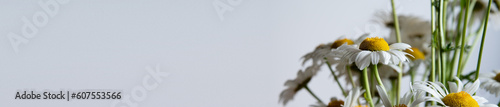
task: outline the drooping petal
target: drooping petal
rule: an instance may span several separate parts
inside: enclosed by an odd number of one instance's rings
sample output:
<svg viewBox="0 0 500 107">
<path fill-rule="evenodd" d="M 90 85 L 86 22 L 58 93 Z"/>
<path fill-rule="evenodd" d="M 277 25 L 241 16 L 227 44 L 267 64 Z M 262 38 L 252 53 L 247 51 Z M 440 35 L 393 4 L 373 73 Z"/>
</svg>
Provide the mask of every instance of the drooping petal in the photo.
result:
<svg viewBox="0 0 500 107">
<path fill-rule="evenodd" d="M 371 64 L 375 64 L 373 65 L 378 64 L 380 58 L 379 57 L 378 52 L 371 52 L 370 54 L 371 60 Z"/>
<path fill-rule="evenodd" d="M 387 66 L 388 66 L 395 70 L 395 71 L 399 73 L 402 72 L 401 68 L 397 65 L 391 64 L 387 64 Z"/>
<path fill-rule="evenodd" d="M 457 77 L 455 76 L 454 78 L 457 82 L 458 83 L 457 86 L 458 86 L 456 91 L 455 89 L 456 92 L 461 92 L 463 88 L 463 84 L 461 80 Z M 470 92 L 469 94 L 471 94 Z M 473 94 L 473 93 L 472 92 L 472 94 Z"/>
<path fill-rule="evenodd" d="M 377 85 L 376 87 L 379 93 L 379 94 L 381 97 L 383 104 L 387 107 L 392 107 L 392 103 L 389 101 L 388 96 L 385 91 L 383 91 L 381 87 Z"/>
<path fill-rule="evenodd" d="M 399 58 L 401 62 L 407 61 L 408 61 L 408 58 L 406 57 L 404 52 L 395 50 L 391 50 L 388 52 L 395 54 L 393 55 L 397 56 L 398 60 Z M 396 62 L 399 63 L 400 63 L 400 62 Z"/>
<path fill-rule="evenodd" d="M 472 96 L 473 99 L 476 100 L 477 103 L 481 105 L 487 102 L 488 102 L 488 100 L 482 97 L 476 96 Z"/>
<path fill-rule="evenodd" d="M 395 64 L 399 64 L 400 61 L 401 63 L 401 59 L 398 57 L 398 55 L 391 51 L 387 51 L 391 56 L 391 58 L 390 58 L 392 62 L 391 63 Z"/>
<path fill-rule="evenodd" d="M 465 86 L 467 87 L 464 88 L 464 91 L 472 95 L 472 94 L 476 93 L 476 92 L 478 89 L 480 84 L 480 80 L 479 79 L 477 80 L 472 84 L 470 86 L 469 84 Z"/>
<path fill-rule="evenodd" d="M 356 58 L 356 62 L 355 62 L 359 69 L 362 70 L 368 66 L 370 65 L 371 56 L 370 55 L 371 51 L 363 51 L 359 53 L 358 54 Z"/>
<path fill-rule="evenodd" d="M 430 94 L 435 97 L 438 97 L 443 96 L 437 92 L 433 89 L 427 86 L 425 83 L 415 82 L 415 84 L 413 84 L 414 91 L 415 90 L 417 90 L 426 92 Z"/>
<path fill-rule="evenodd" d="M 458 89 L 459 90 L 457 85 L 453 82 L 448 82 L 451 94 L 452 93 L 457 93 Z"/>
<path fill-rule="evenodd" d="M 385 51 L 381 51 L 377 53 L 379 53 L 380 61 L 380 63 L 384 64 L 388 64 L 390 61 L 390 59 L 391 55 Z"/>
<path fill-rule="evenodd" d="M 424 98 L 425 92 L 420 91 L 416 91 L 414 96 L 413 96 L 415 99 L 412 103 L 410 107 L 417 107 L 417 105 L 423 102 L 425 102 L 425 96 Z"/>
<path fill-rule="evenodd" d="M 399 49 L 403 50 L 411 48 L 411 46 L 405 43 L 395 43 L 390 45 L 390 49 Z"/>
<path fill-rule="evenodd" d="M 403 97 L 402 99 L 401 97 L 400 104 L 403 104 L 408 105 L 410 101 L 412 96 L 413 96 L 414 92 L 413 94 L 411 91 L 408 91 L 408 93 L 407 91 Z"/>
<path fill-rule="evenodd" d="M 447 95 L 448 93 L 448 92 L 445 88 L 445 87 L 442 83 L 436 82 L 437 83 L 433 82 L 426 82 L 429 83 L 433 88 L 434 86 L 434 90 L 438 92 L 440 95 L 439 97 L 441 98 Z"/>
</svg>

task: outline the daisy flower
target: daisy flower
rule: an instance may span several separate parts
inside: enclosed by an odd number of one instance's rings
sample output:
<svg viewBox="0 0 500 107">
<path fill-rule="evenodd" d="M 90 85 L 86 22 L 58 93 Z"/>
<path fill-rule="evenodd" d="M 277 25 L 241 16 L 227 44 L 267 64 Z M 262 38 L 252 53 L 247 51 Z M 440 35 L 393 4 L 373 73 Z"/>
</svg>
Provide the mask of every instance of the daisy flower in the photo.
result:
<svg viewBox="0 0 500 107">
<path fill-rule="evenodd" d="M 409 49 L 411 46 L 407 44 L 403 43 L 395 43 L 391 45 L 387 45 L 389 44 L 382 38 L 377 37 L 373 37 L 371 38 L 367 38 L 360 44 L 359 48 L 355 48 L 357 46 L 343 45 L 338 48 L 336 53 L 349 63 L 355 63 L 357 67 L 361 70 L 367 67 L 371 64 L 376 64 L 381 63 L 386 65 L 391 63 L 393 64 L 397 64 L 401 62 L 408 61 L 408 57 L 407 59 L 405 55 L 409 55 L 406 53 L 398 50 L 402 50 Z"/>
<path fill-rule="evenodd" d="M 423 52 L 419 51 L 421 50 L 415 47 L 411 47 L 410 49 L 406 49 L 404 52 L 408 53 L 410 55 L 407 55 L 408 58 L 413 61 L 416 60 L 425 60 L 425 56 Z"/>
<path fill-rule="evenodd" d="M 474 6 L 472 14 L 472 21 L 475 21 L 475 23 L 481 23 L 483 19 L 484 20 L 488 5 L 489 0 L 477 0 Z M 492 5 L 490 12 L 490 19 L 492 19 L 498 23 L 498 18 L 499 7 L 498 9 L 499 3 L 498 5 L 499 1 L 497 0 L 493 0 Z M 471 26 L 473 25 L 472 23 Z"/>
<path fill-rule="evenodd" d="M 286 105 L 287 102 L 291 100 L 292 100 L 296 93 L 306 86 L 314 75 L 316 74 L 317 69 L 319 69 L 319 67 L 317 66 L 311 66 L 307 68 L 306 69 L 305 71 L 299 70 L 296 78 L 291 80 L 287 80 L 284 85 L 289 87 L 281 92 L 279 102 L 283 102 L 283 105 Z"/>
<path fill-rule="evenodd" d="M 429 29 L 429 26 L 432 26 L 430 22 L 419 17 L 410 15 L 398 15 L 398 19 L 399 23 L 401 38 L 401 42 L 406 43 L 407 43 L 413 47 L 416 47 L 423 50 L 421 51 L 425 53 L 430 53 L 430 47 L 432 35 L 431 33 L 431 29 Z M 392 13 L 388 12 L 379 12 L 374 16 L 378 17 L 376 21 L 381 24 L 390 29 L 391 32 L 389 38 L 386 39 L 390 43 L 397 43 L 396 36 L 395 27 L 393 19 Z"/>
<path fill-rule="evenodd" d="M 468 84 L 464 86 L 463 85 L 461 81 L 461 80 L 456 77 L 454 77 L 457 83 L 453 82 L 449 82 L 449 89 L 448 91 L 444 85 L 440 83 L 428 82 L 417 82 L 413 85 L 413 89 L 423 91 L 428 93 L 432 95 L 431 96 L 424 98 L 428 101 L 434 101 L 445 106 L 454 107 L 497 107 L 496 105 L 492 104 L 483 104 L 487 102 L 485 98 L 477 96 L 472 96 L 477 90 L 479 87 L 480 82 L 481 81 L 477 80 L 472 84 Z"/>
<path fill-rule="evenodd" d="M 428 61 L 426 61 L 426 55 L 419 49 L 415 47 L 411 47 L 413 48 L 405 50 L 403 51 L 411 55 L 407 55 L 407 57 L 411 60 L 407 63 L 403 63 L 404 71 L 408 71 L 408 73 L 403 74 L 406 75 L 409 73 L 411 76 L 411 80 L 412 82 L 415 81 L 416 75 L 417 75 L 417 71 L 419 71 L 419 68 L 421 65 L 426 66 L 430 66 L 430 60 Z M 421 74 L 424 75 L 426 74 Z"/>
<path fill-rule="evenodd" d="M 365 107 L 367 106 L 358 105 L 357 103 L 359 98 L 364 92 L 365 91 L 360 89 L 362 88 L 355 88 L 351 90 L 346 98 L 346 101 L 344 101 L 340 99 L 335 98 L 335 97 L 330 99 L 332 100 L 327 105 L 320 103 L 319 103 L 315 105 L 311 105 L 311 107 Z"/>
<path fill-rule="evenodd" d="M 343 36 L 339 37 L 336 41 L 326 44 L 319 45 L 314 51 L 307 54 L 302 57 L 304 59 L 302 64 L 305 64 L 307 61 L 312 60 L 312 66 L 321 66 L 326 63 L 330 63 L 329 64 L 328 66 L 336 68 L 341 67 L 343 67 L 343 70 L 339 69 L 336 69 L 339 76 L 340 75 L 346 74 L 348 72 L 344 72 L 345 66 L 347 66 L 346 64 L 342 64 L 340 58 L 334 54 L 332 54 L 339 46 L 344 45 L 352 45 L 361 43 L 368 35 L 369 34 L 364 34 L 354 41 Z M 336 76 L 335 72 L 332 71 L 334 77 Z"/>
<path fill-rule="evenodd" d="M 423 102 L 425 102 L 424 95 L 424 94 L 426 94 L 421 91 L 410 91 L 406 93 L 405 94 L 400 100 L 401 102 L 401 104 L 397 105 L 396 104 L 392 104 L 389 99 L 387 93 L 382 91 L 381 87 L 377 85 L 377 89 L 380 95 L 382 102 L 383 103 L 385 107 L 415 107 L 419 104 Z M 410 103 L 412 98 L 416 99 L 415 100 L 414 102 Z"/>
<path fill-rule="evenodd" d="M 490 92 L 488 93 L 495 94 L 497 96 L 499 95 L 500 91 L 500 70 L 494 70 L 493 73 L 486 73 L 480 74 L 480 79 L 484 80 L 484 81 L 480 86 L 488 91 Z"/>
<path fill-rule="evenodd" d="M 335 62 L 336 62 L 334 56 L 333 56 L 330 54 L 333 48 L 334 49 L 335 49 L 342 45 L 346 44 L 349 45 L 357 44 L 361 43 L 362 40 L 368 36 L 368 34 L 364 34 L 356 40 L 354 41 L 343 36 L 338 38 L 336 41 L 330 43 L 324 44 L 320 44 L 320 45 L 316 47 L 314 51 L 308 53 L 302 57 L 303 59 L 303 60 L 302 64 L 304 65 L 307 61 L 312 60 L 312 62 L 313 66 L 325 64 L 325 57 L 329 57 L 327 59 L 330 63 Z"/>
</svg>

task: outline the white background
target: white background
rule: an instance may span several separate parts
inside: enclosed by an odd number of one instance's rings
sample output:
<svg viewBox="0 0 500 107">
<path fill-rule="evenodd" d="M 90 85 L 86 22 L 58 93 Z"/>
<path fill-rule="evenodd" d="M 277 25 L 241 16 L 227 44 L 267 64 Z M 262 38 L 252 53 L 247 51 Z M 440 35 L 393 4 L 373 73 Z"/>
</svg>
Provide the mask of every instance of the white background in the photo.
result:
<svg viewBox="0 0 500 107">
<path fill-rule="evenodd" d="M 74 0 L 64 4 L 59 4 L 60 8 L 55 16 L 49 16 L 47 24 L 38 28 L 38 33 L 26 43 L 19 46 L 16 53 L 7 36 L 10 32 L 20 35 L 24 23 L 21 17 L 25 17 L 30 21 L 37 12 L 45 12 L 38 3 L 46 0 L 1 0 L 0 12 L 0 107 L 26 107 L 31 106 L 54 107 L 112 107 L 113 100 L 74 100 L 70 101 L 56 100 L 14 100 L 15 93 L 20 90 L 52 90 L 113 89 L 122 90 L 124 94 L 130 94 L 133 88 L 143 85 L 142 80 L 149 75 L 145 68 L 159 66 L 161 72 L 169 73 L 155 89 L 146 92 L 145 100 L 133 101 L 141 107 L 279 107 L 278 98 L 280 93 L 284 88 L 283 83 L 288 79 L 295 78 L 297 70 L 301 68 L 299 57 L 312 50 L 319 44 L 330 42 L 343 35 L 354 38 L 365 32 L 388 36 L 375 27 L 374 13 L 378 11 L 388 11 L 390 7 L 390 0 L 366 0 L 362 1 L 346 0 L 232 0 L 240 3 L 231 5 L 225 0 L 145 0 L 141 1 L 121 0 Z M 482 70 L 486 73 L 498 68 L 499 59 L 497 47 L 499 30 L 489 29 L 483 60 Z M 310 86 L 324 102 L 333 96 L 341 97 L 328 72 L 320 72 L 311 82 Z M 398 0 L 398 13 L 416 15 L 429 20 L 429 1 L 413 0 Z M 317 102 L 305 91 L 300 91 L 287 107 L 304 107 Z M 212 4 L 219 1 L 234 9 L 222 14 L 223 21 Z M 477 57 L 472 57 L 466 71 L 474 70 Z M 485 96 L 489 99 L 497 99 L 493 96 Z M 490 100 L 493 104 L 498 101 Z"/>
</svg>

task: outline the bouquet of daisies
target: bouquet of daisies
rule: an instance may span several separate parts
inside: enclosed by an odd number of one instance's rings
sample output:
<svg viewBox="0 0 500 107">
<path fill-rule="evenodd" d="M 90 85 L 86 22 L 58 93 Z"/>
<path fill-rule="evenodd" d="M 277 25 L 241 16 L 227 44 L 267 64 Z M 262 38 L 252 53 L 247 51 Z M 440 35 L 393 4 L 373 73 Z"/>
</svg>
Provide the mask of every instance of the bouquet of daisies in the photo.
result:
<svg viewBox="0 0 500 107">
<path fill-rule="evenodd" d="M 489 20 L 500 11 L 500 1 L 496 0 L 431 0 L 431 21 L 423 20 L 416 16 L 404 15 L 398 15 L 395 11 L 394 0 L 391 0 L 393 12 L 376 14 L 380 17 L 381 25 L 387 27 L 391 32 L 386 36 L 364 34 L 357 38 L 342 37 L 332 42 L 320 45 L 302 57 L 304 69 L 297 71 L 297 77 L 285 82 L 285 89 L 281 92 L 279 102 L 285 105 L 294 98 L 295 94 L 304 90 L 311 94 L 317 101 L 312 107 L 356 107 L 361 106 L 376 107 L 400 107 L 431 106 L 464 107 L 499 107 L 494 104 L 489 104 L 485 98 L 476 95 L 477 89 L 482 88 L 497 96 L 500 92 L 500 71 L 489 72 L 480 70 L 483 47 Z M 343 99 L 338 96 L 331 98 L 328 102 L 323 101 L 308 87 L 308 83 L 325 65 L 336 81 L 338 88 L 342 91 Z M 463 69 L 472 53 L 474 48 L 480 48 L 476 70 L 466 74 Z M 410 91 L 401 92 L 402 84 L 409 84 Z M 404 76 L 410 77 L 411 81 L 401 81 Z M 339 78 L 346 78 L 342 82 Z"/>
</svg>

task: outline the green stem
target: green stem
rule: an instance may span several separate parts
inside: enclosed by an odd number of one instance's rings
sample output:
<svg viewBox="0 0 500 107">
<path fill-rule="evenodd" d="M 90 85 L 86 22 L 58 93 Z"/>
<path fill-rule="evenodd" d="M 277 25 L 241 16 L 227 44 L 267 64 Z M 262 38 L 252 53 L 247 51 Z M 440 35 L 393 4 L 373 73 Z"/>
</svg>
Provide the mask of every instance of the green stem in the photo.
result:
<svg viewBox="0 0 500 107">
<path fill-rule="evenodd" d="M 438 73 L 437 71 L 438 76 L 437 76 L 439 81 L 442 82 L 444 81 L 443 78 L 441 78 L 443 74 L 442 75 L 442 70 L 439 68 L 443 67 L 440 65 L 442 64 L 441 60 L 438 59 L 437 61 Z"/>
<path fill-rule="evenodd" d="M 465 35 L 467 31 L 465 30 L 467 30 L 467 26 L 468 22 L 467 23 L 468 17 L 465 17 L 464 24 L 463 22 L 464 27 L 463 25 L 463 30 L 461 38 L 462 38 L 461 41 L 461 48 L 460 52 L 459 63 L 458 65 L 460 66 L 464 63 L 462 62 L 464 50 L 465 44 Z M 468 9 L 470 1 L 466 1 L 466 13 L 465 13 L 466 15 L 469 14 L 469 7 Z M 457 77 L 460 79 L 462 69 L 460 67 L 457 71 Z"/>
<path fill-rule="evenodd" d="M 474 50 L 477 44 L 477 42 L 481 36 L 478 36 L 484 28 L 484 23 L 485 25 L 484 21 L 483 21 L 478 29 L 475 33 L 470 33 L 466 35 L 470 35 L 465 38 L 465 41 L 468 41 L 470 37 L 475 36 L 475 40 L 474 38 L 471 48 L 468 49 L 470 50 Z M 463 70 L 469 59 L 472 54 L 470 54 L 470 51 L 465 58 L 466 59 L 461 62 L 463 64 L 458 66 L 461 71 L 459 72 L 463 72 Z M 474 7 L 477 0 L 473 0 L 472 2 L 471 0 L 471 3 L 469 7 L 469 12 L 470 13 L 465 16 L 470 18 L 472 14 L 472 12 L 470 12 L 471 10 L 472 11 Z M 471 19 L 467 20 L 470 21 L 470 20 Z"/>
<path fill-rule="evenodd" d="M 491 8 L 491 4 L 492 0 L 489 0 L 488 7 L 488 8 L 485 19 L 484 20 L 484 24 L 485 22 L 484 26 L 481 42 L 479 56 L 477 64 L 476 73 L 475 80 L 477 80 L 479 75 L 481 62 L 482 57 L 483 49 L 486 33 L 488 23 L 489 15 Z"/>
<path fill-rule="evenodd" d="M 464 12 L 463 14 L 463 8 L 460 8 L 460 11 L 456 28 L 455 43 L 455 49 L 452 61 L 450 73 L 451 72 L 455 71 L 455 65 L 458 64 L 457 55 L 458 57 L 458 51 L 459 53 L 458 49 L 456 49 L 460 43 L 460 39 L 462 38 L 459 38 L 461 31 L 459 30 L 460 28 L 461 23 L 462 25 L 462 19 L 464 15 L 463 16 Z M 450 77 L 453 75 L 449 75 Z"/>
<path fill-rule="evenodd" d="M 411 67 L 409 71 L 410 73 L 411 78 L 411 82 L 414 82 L 415 78 L 415 69 L 414 71 L 415 67 L 419 67 L 417 66 L 413 67 Z"/>
<path fill-rule="evenodd" d="M 344 89 L 341 84 L 334 72 L 332 68 L 330 63 L 327 61 L 326 62 L 327 64 L 329 69 L 330 69 L 331 72 L 337 84 L 341 90 L 345 98 L 347 95 L 347 94 L 344 90 Z"/>
<path fill-rule="evenodd" d="M 383 84 L 383 83 L 378 72 L 378 70 L 377 65 L 371 65 L 371 69 L 374 74 L 377 81 L 380 86 L 385 93 L 387 92 L 384 85 Z"/>
<path fill-rule="evenodd" d="M 429 79 L 431 82 L 435 82 L 435 77 L 436 71 L 435 71 L 436 65 L 435 58 L 436 60 L 435 55 L 435 50 L 436 46 L 435 39 L 436 34 L 435 33 L 436 28 L 435 23 L 435 10 L 436 12 L 434 5 L 434 0 L 431 0 L 431 35 L 432 33 L 431 42 L 431 62 L 430 77 Z"/>
<path fill-rule="evenodd" d="M 400 32 L 399 23 L 395 8 L 395 4 L 394 0 L 391 0 L 392 11 L 393 15 L 394 23 L 395 27 L 396 37 L 398 43 L 401 43 L 401 37 Z"/>
<path fill-rule="evenodd" d="M 349 65 L 346 66 L 349 78 L 354 89 L 355 87 L 356 89 L 356 85 L 353 78 L 351 70 Z"/>
<path fill-rule="evenodd" d="M 396 104 L 398 105 L 400 104 L 400 100 L 401 96 L 400 98 L 401 94 L 400 96 L 401 86 L 402 80 L 403 70 L 400 70 L 402 71 L 398 73 L 397 81 L 397 85 L 396 90 L 397 90 L 396 95 Z M 402 68 L 402 64 L 400 63 L 399 62 L 399 67 Z"/>
<path fill-rule="evenodd" d="M 441 49 L 445 49 L 446 48 L 445 35 L 446 35 L 445 31 L 445 13 L 446 15 L 445 6 L 445 0 L 440 0 L 440 4 L 439 16 L 439 35 L 440 50 L 441 69 L 441 74 L 442 72 L 441 79 L 442 80 L 441 82 L 446 85 L 446 74 L 445 76 L 447 69 L 446 71 L 447 59 L 446 52 L 445 52 Z"/>
<path fill-rule="evenodd" d="M 368 73 L 367 68 L 364 68 L 362 73 L 363 79 L 363 84 L 364 82 L 363 86 L 366 91 L 365 94 L 365 96 L 364 96 L 367 102 L 369 103 L 370 107 L 375 107 L 371 97 L 370 87 L 368 79 Z"/>
<path fill-rule="evenodd" d="M 392 89 L 392 94 L 390 100 L 393 102 L 395 102 L 397 98 L 396 99 L 397 88 L 393 87 L 392 87 L 391 91 Z M 395 79 L 391 79 L 392 83 L 391 81 L 392 86 L 396 86 L 397 82 Z"/>
<path fill-rule="evenodd" d="M 395 8 L 395 4 L 394 0 L 391 0 L 391 4 L 393 16 L 395 28 L 397 42 L 399 43 L 403 42 L 401 40 L 400 28 L 399 25 L 398 17 L 396 13 L 397 13 Z M 402 73 L 401 71 L 398 75 L 398 82 L 396 96 L 397 97 L 396 104 L 399 104 L 400 98 L 399 100 L 400 95 L 400 91 L 402 75 Z M 402 69 L 402 65 L 400 62 L 399 65 L 400 69 Z"/>
<path fill-rule="evenodd" d="M 304 87 L 317 101 L 318 99 L 318 103 L 319 102 L 323 104 L 324 104 L 323 101 L 322 101 L 311 91 L 307 85 L 305 85 Z"/>
<path fill-rule="evenodd" d="M 485 23 L 483 23 L 480 28 L 482 30 L 478 30 L 475 35 L 476 35 L 475 39 L 474 37 L 474 39 L 472 45 L 469 49 L 470 50 L 474 50 L 476 46 L 479 39 L 479 37 L 480 37 L 482 36 L 477 36 L 478 35 L 480 34 L 478 33 L 482 33 L 479 31 L 482 31 L 484 24 Z M 465 60 L 463 60 L 463 62 L 464 64 L 458 67 L 461 67 L 459 68 L 463 70 L 463 69 L 467 63 L 470 58 L 470 56 L 473 54 L 470 54 L 470 51 L 467 55 L 466 57 L 465 55 Z M 472 35 L 474 34 L 469 34 Z"/>
</svg>

